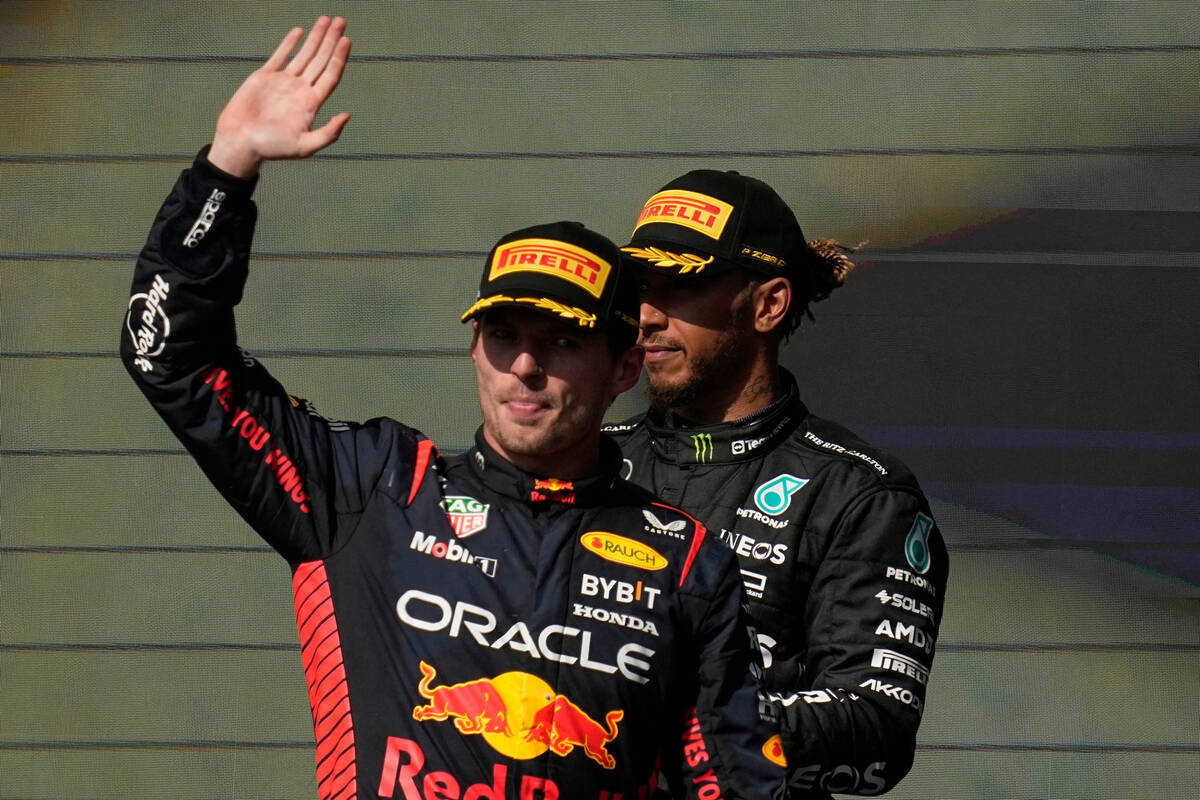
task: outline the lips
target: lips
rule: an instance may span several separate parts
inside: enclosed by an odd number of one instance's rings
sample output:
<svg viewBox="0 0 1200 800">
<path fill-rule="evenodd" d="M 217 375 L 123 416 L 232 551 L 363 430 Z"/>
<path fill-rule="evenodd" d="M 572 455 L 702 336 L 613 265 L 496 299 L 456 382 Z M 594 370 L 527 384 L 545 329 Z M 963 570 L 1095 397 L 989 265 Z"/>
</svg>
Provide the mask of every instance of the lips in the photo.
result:
<svg viewBox="0 0 1200 800">
<path fill-rule="evenodd" d="M 649 363 L 654 363 L 662 361 L 681 351 L 681 348 L 674 344 L 666 341 L 652 339 L 642 344 L 645 354 L 645 360 Z"/>
<path fill-rule="evenodd" d="M 514 418 L 518 420 L 531 419 L 550 407 L 548 403 L 536 397 L 527 397 L 517 396 L 504 399 L 503 404 Z"/>
</svg>

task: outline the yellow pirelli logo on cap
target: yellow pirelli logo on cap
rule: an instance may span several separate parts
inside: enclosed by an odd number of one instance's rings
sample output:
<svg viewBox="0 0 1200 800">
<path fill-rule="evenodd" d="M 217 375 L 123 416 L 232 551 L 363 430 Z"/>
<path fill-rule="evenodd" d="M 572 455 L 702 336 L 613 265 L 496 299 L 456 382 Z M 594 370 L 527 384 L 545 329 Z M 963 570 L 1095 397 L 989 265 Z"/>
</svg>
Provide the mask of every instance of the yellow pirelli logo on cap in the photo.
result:
<svg viewBox="0 0 1200 800">
<path fill-rule="evenodd" d="M 653 195 L 645 204 L 633 230 L 649 223 L 676 224 L 699 232 L 715 240 L 719 238 L 733 210 L 732 205 L 706 195 L 684 190 L 666 190 Z"/>
<path fill-rule="evenodd" d="M 499 246 L 494 253 L 488 277 L 490 281 L 514 272 L 537 272 L 561 278 L 580 287 L 596 298 L 601 297 L 612 268 L 609 262 L 584 249 L 565 242 L 542 238 L 532 238 L 511 241 Z"/>
</svg>

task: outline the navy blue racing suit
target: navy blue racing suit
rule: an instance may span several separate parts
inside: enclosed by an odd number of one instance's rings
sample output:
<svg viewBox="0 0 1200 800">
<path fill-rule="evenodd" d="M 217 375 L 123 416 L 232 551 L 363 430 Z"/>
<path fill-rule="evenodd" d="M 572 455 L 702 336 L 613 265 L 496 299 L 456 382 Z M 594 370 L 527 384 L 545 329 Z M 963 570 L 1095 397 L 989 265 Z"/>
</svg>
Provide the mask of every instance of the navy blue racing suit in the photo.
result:
<svg viewBox="0 0 1200 800">
<path fill-rule="evenodd" d="M 246 276 L 256 211 L 250 197 L 255 182 L 226 175 L 207 162 L 202 152 L 165 201 L 138 261 L 121 342 L 122 360 L 144 394 L 230 504 L 291 565 L 298 632 L 314 722 L 319 797 L 490 798 L 630 798 L 650 796 L 662 771 L 675 794 L 702 797 L 769 797 L 783 779 L 750 675 L 751 647 L 734 558 L 699 522 L 619 478 L 619 450 L 605 438 L 597 474 L 571 481 L 529 475 L 501 458 L 478 434 L 471 451 L 445 459 L 422 433 L 392 419 L 376 418 L 361 424 L 329 420 L 284 388 L 235 342 L 234 313 Z"/>
</svg>

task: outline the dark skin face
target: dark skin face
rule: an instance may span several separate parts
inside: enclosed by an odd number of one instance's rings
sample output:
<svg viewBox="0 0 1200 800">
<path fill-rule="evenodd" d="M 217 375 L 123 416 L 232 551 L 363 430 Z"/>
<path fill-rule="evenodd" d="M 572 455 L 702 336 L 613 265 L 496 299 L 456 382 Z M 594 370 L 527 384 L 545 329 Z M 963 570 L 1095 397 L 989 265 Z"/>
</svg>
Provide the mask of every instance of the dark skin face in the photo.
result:
<svg viewBox="0 0 1200 800">
<path fill-rule="evenodd" d="M 552 314 L 515 305 L 490 308 L 475 323 L 470 353 L 475 364 L 486 440 L 502 456 L 530 474 L 571 479 L 583 476 L 595 469 L 599 445 L 599 430 L 606 411 L 616 396 L 637 384 L 642 360 L 641 348 L 632 347 L 617 355 L 611 353 L 604 335 Z"/>
<path fill-rule="evenodd" d="M 741 269 L 710 276 L 684 277 L 648 270 L 643 281 L 639 343 L 645 348 L 650 404 L 666 408 L 695 423 L 710 423 L 738 419 L 762 408 L 778 396 L 778 330 L 790 298 L 790 285 L 784 279 L 755 280 Z"/>
</svg>

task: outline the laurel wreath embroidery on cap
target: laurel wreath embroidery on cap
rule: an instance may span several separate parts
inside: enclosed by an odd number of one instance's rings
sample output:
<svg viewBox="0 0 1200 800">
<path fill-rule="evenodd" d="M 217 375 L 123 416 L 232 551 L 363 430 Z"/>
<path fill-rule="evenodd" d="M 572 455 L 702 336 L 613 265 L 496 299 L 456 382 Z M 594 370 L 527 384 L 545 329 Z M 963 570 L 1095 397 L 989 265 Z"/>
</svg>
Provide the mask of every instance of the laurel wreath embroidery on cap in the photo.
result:
<svg viewBox="0 0 1200 800">
<path fill-rule="evenodd" d="M 515 299 L 519 302 L 525 302 L 567 318 L 572 318 L 576 320 L 583 326 L 594 327 L 596 322 L 596 316 L 576 307 L 571 307 L 548 298 L 536 297 L 523 297 Z"/>
<path fill-rule="evenodd" d="M 633 256 L 651 262 L 654 266 L 662 268 L 670 268 L 679 267 L 680 275 L 691 271 L 702 272 L 705 266 L 714 260 L 713 255 L 703 259 L 691 254 L 679 254 L 666 251 L 656 247 L 641 248 L 635 247 L 625 247 L 621 250 Z"/>
</svg>

